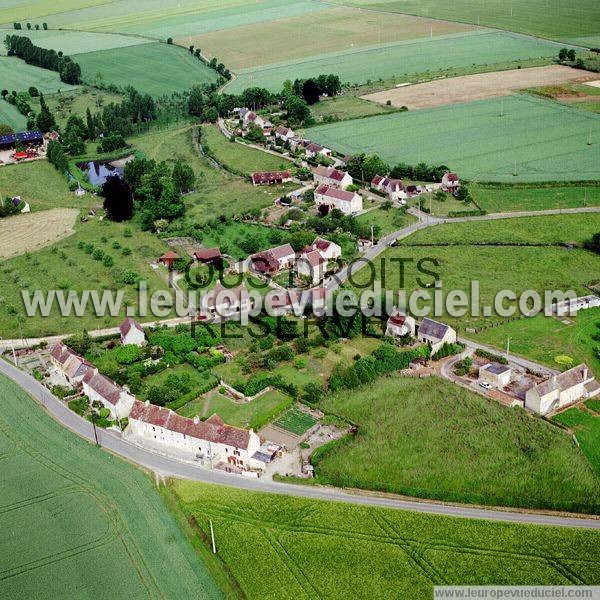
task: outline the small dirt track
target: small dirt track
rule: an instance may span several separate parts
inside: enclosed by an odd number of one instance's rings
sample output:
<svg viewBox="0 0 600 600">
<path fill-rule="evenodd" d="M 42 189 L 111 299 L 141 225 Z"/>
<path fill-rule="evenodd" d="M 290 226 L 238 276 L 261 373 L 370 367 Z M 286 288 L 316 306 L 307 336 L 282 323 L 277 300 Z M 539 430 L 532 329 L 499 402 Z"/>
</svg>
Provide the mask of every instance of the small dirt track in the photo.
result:
<svg viewBox="0 0 600 600">
<path fill-rule="evenodd" d="M 74 233 L 74 226 L 80 210 L 72 208 L 58 208 L 50 210 L 7 217 L 0 220 L 0 259 L 7 259 L 48 246 Z"/>
</svg>

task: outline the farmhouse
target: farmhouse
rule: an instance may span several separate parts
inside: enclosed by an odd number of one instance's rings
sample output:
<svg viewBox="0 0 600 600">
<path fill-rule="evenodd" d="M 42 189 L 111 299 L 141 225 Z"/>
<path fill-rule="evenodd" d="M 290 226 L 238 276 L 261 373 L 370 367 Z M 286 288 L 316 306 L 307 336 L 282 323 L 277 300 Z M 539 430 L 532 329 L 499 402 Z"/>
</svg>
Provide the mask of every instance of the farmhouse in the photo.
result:
<svg viewBox="0 0 600 600">
<path fill-rule="evenodd" d="M 283 184 L 291 181 L 292 177 L 290 172 L 286 170 L 287 171 L 267 172 L 257 172 L 252 174 L 251 177 L 253 185 L 274 185 Z"/>
<path fill-rule="evenodd" d="M 264 469 L 264 462 L 254 457 L 261 447 L 258 435 L 251 430 L 247 430 L 225 424 L 223 420 L 215 414 L 203 422 L 197 417 L 190 419 L 181 416 L 169 409 L 153 405 L 148 402 L 135 401 L 131 410 L 126 435 L 141 444 L 150 443 L 164 449 L 181 453 L 190 460 L 207 460 L 213 466 L 229 467 L 239 472 L 251 469 Z"/>
<path fill-rule="evenodd" d="M 362 211 L 363 207 L 362 197 L 354 192 L 350 192 L 332 187 L 325 184 L 320 184 L 315 190 L 314 196 L 316 204 L 338 209 L 345 214 L 350 215 Z"/>
<path fill-rule="evenodd" d="M 263 131 L 272 127 L 272 124 L 268 120 L 264 119 L 260 116 L 253 112 L 245 108 L 239 110 L 240 119 L 242 120 L 242 124 L 244 128 L 248 128 L 251 123 L 252 123 L 261 128 Z"/>
<path fill-rule="evenodd" d="M 168 251 L 159 258 L 158 262 L 163 265 L 170 269 L 173 268 L 174 263 L 180 257 L 176 253 L 172 251 Z"/>
<path fill-rule="evenodd" d="M 316 184 L 324 184 L 345 189 L 354 183 L 351 175 L 347 173 L 331 167 L 326 167 L 318 166 L 313 171 L 313 179 Z"/>
<path fill-rule="evenodd" d="M 457 174 L 452 172 L 448 172 L 443 175 L 442 180 L 442 189 L 447 192 L 455 194 L 459 191 L 460 187 L 460 182 Z"/>
<path fill-rule="evenodd" d="M 44 140 L 42 132 L 37 130 L 29 131 L 0 135 L 0 150 L 8 150 L 16 148 L 17 144 L 21 144 L 24 146 L 33 148 L 41 146 Z"/>
<path fill-rule="evenodd" d="M 600 391 L 600 385 L 596 380 L 593 374 L 585 364 L 581 364 L 532 387 L 526 392 L 525 407 L 537 413 L 543 414 L 560 409 L 576 402 L 596 396 Z"/>
<path fill-rule="evenodd" d="M 97 372 L 88 372 L 83 379 L 83 390 L 91 403 L 95 402 L 99 402 L 106 408 L 110 410 L 112 420 L 127 418 L 135 401 L 134 396 L 103 375 Z"/>
<path fill-rule="evenodd" d="M 132 344 L 140 347 L 145 345 L 146 341 L 143 327 L 135 320 L 128 316 L 119 327 L 122 345 Z"/>
<path fill-rule="evenodd" d="M 408 336 L 415 337 L 416 323 L 414 318 L 401 312 L 401 311 L 396 308 L 389 317 L 387 322 L 385 335 L 396 338 Z"/>
<path fill-rule="evenodd" d="M 389 199 L 393 201 L 404 200 L 407 196 L 407 194 L 403 182 L 398 179 L 392 179 L 376 175 L 371 182 L 371 187 L 388 195 Z"/>
<path fill-rule="evenodd" d="M 242 284 L 234 288 L 225 288 L 219 280 L 214 288 L 202 296 L 200 306 L 199 319 L 228 318 L 239 317 L 243 314 L 247 314 L 252 309 L 252 304 L 246 287 Z"/>
<path fill-rule="evenodd" d="M 512 375 L 511 368 L 507 365 L 496 363 L 490 363 L 479 368 L 479 383 L 486 383 L 497 389 L 502 389 L 510 383 Z"/>
<path fill-rule="evenodd" d="M 337 244 L 321 237 L 317 237 L 314 241 L 310 247 L 315 250 L 318 250 L 323 257 L 327 260 L 335 260 L 341 257 L 342 252 L 341 247 Z"/>
<path fill-rule="evenodd" d="M 332 152 L 329 148 L 324 147 L 319 144 L 315 143 L 309 143 L 305 147 L 305 155 L 310 158 L 315 158 L 318 156 L 322 156 L 327 157 L 331 156 Z"/>
<path fill-rule="evenodd" d="M 600 306 L 600 297 L 592 294 L 586 296 L 580 297 L 555 304 L 554 311 L 559 316 L 567 314 L 568 315 L 576 314 L 579 310 L 583 310 Z"/>
<path fill-rule="evenodd" d="M 286 244 L 258 253 L 250 257 L 253 268 L 260 273 L 271 275 L 277 274 L 280 270 L 292 267 L 295 262 L 295 252 L 290 244 Z"/>
<path fill-rule="evenodd" d="M 223 258 L 219 247 L 214 247 L 212 248 L 203 248 L 194 252 L 192 256 L 193 259 L 200 264 L 211 265 L 218 269 L 222 268 Z"/>
<path fill-rule="evenodd" d="M 418 340 L 430 344 L 432 355 L 436 352 L 446 343 L 455 343 L 457 338 L 455 330 L 447 325 L 425 317 L 419 326 L 417 334 Z"/>
<path fill-rule="evenodd" d="M 298 258 L 296 265 L 296 269 L 299 276 L 308 278 L 312 284 L 317 284 L 324 278 L 327 270 L 327 261 L 318 250 L 307 248 Z"/>
<path fill-rule="evenodd" d="M 275 129 L 274 134 L 277 139 L 279 139 L 285 143 L 289 141 L 295 137 L 295 133 L 291 128 L 280 125 Z"/>
<path fill-rule="evenodd" d="M 98 371 L 90 362 L 77 354 L 60 341 L 54 345 L 50 355 L 50 360 L 53 365 L 62 371 L 71 385 L 75 388 L 81 387 L 84 377 L 89 373 L 93 374 Z"/>
</svg>

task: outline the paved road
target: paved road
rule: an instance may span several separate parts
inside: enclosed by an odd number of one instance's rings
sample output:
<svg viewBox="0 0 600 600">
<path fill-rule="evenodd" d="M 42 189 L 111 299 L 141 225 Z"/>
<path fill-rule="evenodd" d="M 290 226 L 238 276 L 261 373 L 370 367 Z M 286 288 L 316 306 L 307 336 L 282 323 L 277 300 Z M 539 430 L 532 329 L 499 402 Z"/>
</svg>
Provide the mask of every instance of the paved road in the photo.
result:
<svg viewBox="0 0 600 600">
<path fill-rule="evenodd" d="M 332 500 L 361 505 L 384 507 L 448 516 L 491 520 L 516 523 L 574 527 L 600 530 L 600 518 L 569 516 L 555 514 L 486 509 L 467 506 L 442 504 L 371 495 L 367 493 L 353 493 L 330 487 L 288 484 L 258 479 L 250 479 L 217 471 L 211 471 L 153 453 L 130 443 L 113 431 L 99 430 L 100 444 L 106 449 L 137 465 L 163 476 L 168 476 L 243 489 L 324 500 Z M 63 425 L 83 438 L 93 442 L 94 436 L 92 425 L 74 413 L 32 377 L 0 358 L 0 372 L 13 380 L 36 400 L 43 405 L 49 414 Z"/>
</svg>

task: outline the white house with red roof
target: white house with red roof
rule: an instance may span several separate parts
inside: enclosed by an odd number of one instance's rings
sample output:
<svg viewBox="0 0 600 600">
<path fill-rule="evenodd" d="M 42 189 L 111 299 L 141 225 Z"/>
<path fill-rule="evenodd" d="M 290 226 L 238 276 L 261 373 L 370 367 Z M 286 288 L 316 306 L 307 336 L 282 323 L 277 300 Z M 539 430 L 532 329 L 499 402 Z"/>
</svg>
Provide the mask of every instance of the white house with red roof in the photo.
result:
<svg viewBox="0 0 600 600">
<path fill-rule="evenodd" d="M 200 302 L 199 319 L 219 319 L 239 317 L 244 314 L 247 314 L 252 308 L 252 303 L 247 288 L 242 284 L 233 288 L 227 288 L 222 285 L 221 281 L 217 281 L 215 287 L 202 295 Z"/>
<path fill-rule="evenodd" d="M 119 327 L 122 345 L 134 345 L 141 347 L 146 344 L 146 340 L 144 330 L 142 326 L 137 321 L 131 317 L 127 317 Z"/>
<path fill-rule="evenodd" d="M 443 175 L 441 183 L 442 189 L 447 192 L 454 194 L 458 192 L 460 188 L 460 181 L 457 174 L 453 172 L 448 172 Z"/>
<path fill-rule="evenodd" d="M 389 317 L 387 322 L 385 335 L 396 338 L 408 336 L 415 337 L 416 323 L 414 318 L 409 315 L 404 314 L 401 310 L 395 309 Z"/>
<path fill-rule="evenodd" d="M 407 194 L 402 180 L 385 177 L 376 175 L 371 182 L 371 187 L 386 194 L 391 201 L 401 201 L 407 199 Z"/>
<path fill-rule="evenodd" d="M 295 137 L 295 133 L 291 128 L 281 125 L 275 129 L 274 134 L 277 139 L 279 139 L 285 143 L 289 141 Z"/>
<path fill-rule="evenodd" d="M 50 360 L 52 364 L 64 374 L 68 382 L 75 388 L 79 388 L 82 384 L 84 377 L 89 373 L 95 374 L 98 370 L 88 361 L 84 358 L 80 356 L 59 340 L 54 346 L 50 354 Z"/>
<path fill-rule="evenodd" d="M 296 271 L 298 276 L 307 278 L 313 285 L 318 283 L 324 279 L 328 266 L 328 262 L 318 250 L 309 247 L 300 254 L 296 262 Z"/>
<path fill-rule="evenodd" d="M 353 178 L 349 173 L 341 171 L 335 168 L 319 166 L 313 169 L 313 179 L 316 184 L 325 184 L 329 186 L 338 187 L 342 189 L 345 189 L 353 184 Z"/>
<path fill-rule="evenodd" d="M 244 128 L 248 128 L 251 123 L 252 123 L 259 127 L 264 131 L 265 129 L 269 129 L 273 126 L 269 121 L 258 115 L 254 112 L 244 108 L 240 110 L 239 114 Z"/>
<path fill-rule="evenodd" d="M 331 209 L 336 208 L 348 216 L 362 211 L 363 207 L 363 202 L 362 198 L 359 194 L 329 186 L 325 184 L 321 184 L 315 189 L 314 198 L 317 205 L 323 205 L 327 206 Z"/>
<path fill-rule="evenodd" d="M 258 172 L 252 173 L 251 178 L 253 185 L 280 185 L 292 181 L 292 177 L 290 171 L 286 170 L 285 171 L 267 172 Z"/>
<path fill-rule="evenodd" d="M 311 248 L 319 251 L 322 256 L 327 260 L 336 260 L 341 257 L 342 252 L 341 247 L 337 244 L 329 240 L 319 237 L 317 237 L 311 245 Z"/>
<path fill-rule="evenodd" d="M 328 148 L 316 143 L 309 142 L 304 148 L 305 155 L 310 158 L 315 158 L 319 156 L 330 157 L 332 153 L 331 149 Z"/>
<path fill-rule="evenodd" d="M 148 402 L 135 401 L 130 413 L 126 435 L 131 440 L 145 446 L 151 446 L 163 451 L 179 453 L 189 460 L 199 460 L 214 466 L 241 472 L 251 469 L 264 469 L 265 464 L 259 457 L 253 458 L 260 451 L 260 438 L 255 432 L 225 424 L 219 416 L 214 414 L 204 422 L 197 417 L 191 419 L 183 417 L 166 408 L 153 405 Z"/>
<path fill-rule="evenodd" d="M 136 398 L 125 389 L 121 387 L 113 381 L 96 371 L 95 373 L 87 373 L 83 380 L 83 389 L 84 393 L 89 399 L 91 403 L 96 402 L 100 402 L 104 407 L 109 409 L 112 420 L 128 417 Z"/>
<path fill-rule="evenodd" d="M 268 275 L 276 275 L 280 270 L 292 268 L 295 263 L 296 254 L 291 245 L 288 243 L 253 255 L 249 258 L 253 267 L 257 272 Z"/>
</svg>

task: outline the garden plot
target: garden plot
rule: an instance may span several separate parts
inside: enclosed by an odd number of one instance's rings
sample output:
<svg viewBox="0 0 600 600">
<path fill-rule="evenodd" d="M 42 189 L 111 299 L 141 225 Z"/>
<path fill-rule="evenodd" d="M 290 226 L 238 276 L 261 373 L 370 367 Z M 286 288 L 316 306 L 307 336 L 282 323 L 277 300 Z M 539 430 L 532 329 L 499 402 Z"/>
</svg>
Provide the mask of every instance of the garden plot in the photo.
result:
<svg viewBox="0 0 600 600">
<path fill-rule="evenodd" d="M 364 99 L 383 104 L 390 102 L 393 107 L 405 106 L 410 110 L 425 108 L 509 95 L 519 89 L 552 85 L 585 80 L 586 76 L 583 71 L 560 65 L 548 66 L 478 74 L 439 80 L 387 90 L 363 96 Z"/>
<path fill-rule="evenodd" d="M 0 258 L 6 259 L 43 248 L 73 234 L 75 222 L 79 213 L 78 209 L 60 208 L 34 213 L 14 215 L 0 220 Z"/>
</svg>

